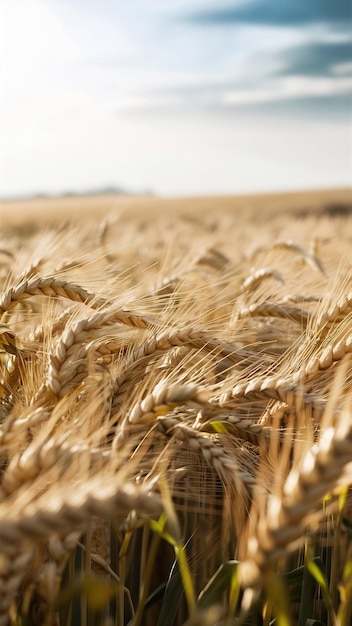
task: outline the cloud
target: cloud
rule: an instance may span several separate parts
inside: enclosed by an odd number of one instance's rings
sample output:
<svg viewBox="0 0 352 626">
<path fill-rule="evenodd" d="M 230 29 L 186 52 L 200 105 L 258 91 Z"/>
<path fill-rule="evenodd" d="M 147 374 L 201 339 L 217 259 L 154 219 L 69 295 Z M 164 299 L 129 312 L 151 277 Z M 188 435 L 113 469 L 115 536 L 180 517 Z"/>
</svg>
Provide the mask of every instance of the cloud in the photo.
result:
<svg viewBox="0 0 352 626">
<path fill-rule="evenodd" d="M 180 75 L 178 80 L 162 80 L 147 93 L 151 109 L 157 99 L 159 109 L 187 109 L 227 111 L 249 108 L 276 114 L 281 111 L 291 115 L 304 113 L 304 102 L 309 118 L 315 110 L 318 115 L 331 118 L 351 115 L 352 74 L 351 45 L 347 41 L 323 41 L 311 43 L 304 43 L 260 54 L 261 66 L 256 61 L 257 51 L 250 51 L 246 61 L 252 72 L 238 72 L 238 64 L 234 62 L 234 71 L 222 76 L 214 72 L 201 76 L 194 76 Z M 140 104 L 142 109 L 145 102 L 143 98 Z"/>
<path fill-rule="evenodd" d="M 256 0 L 242 4 L 197 11 L 188 16 L 188 20 L 199 25 L 229 25 L 239 23 L 255 24 L 259 25 L 296 26 L 325 22 L 337 25 L 343 24 L 352 19 L 352 6 L 350 0 L 265 0 Z"/>
<path fill-rule="evenodd" d="M 256 89 L 246 90 L 237 89 L 224 95 L 224 105 L 251 104 L 282 100 L 289 100 L 301 98 L 313 98 L 342 95 L 352 92 L 352 77 L 345 78 L 343 77 L 336 80 L 328 78 L 311 78 L 299 76 L 287 76 L 264 87 Z"/>
<path fill-rule="evenodd" d="M 287 75 L 305 75 L 324 76 L 339 73 L 336 69 L 340 66 L 348 69 L 348 64 L 352 63 L 352 43 L 347 42 L 335 42 L 331 43 L 327 42 L 315 43 L 289 49 L 283 52 L 285 58 L 282 69 L 277 73 Z"/>
<path fill-rule="evenodd" d="M 292 115 L 306 108 L 308 117 L 315 110 L 323 116 L 350 115 L 350 99 L 352 92 L 352 45 L 348 29 L 352 22 L 352 0 L 240 0 L 229 2 L 223 0 L 222 3 L 188 13 L 188 24 L 194 28 L 202 25 L 201 32 L 209 33 L 211 29 L 221 33 L 232 32 L 228 27 L 237 26 L 236 34 L 251 37 L 251 45 L 247 48 L 246 63 L 249 70 L 246 76 L 238 74 L 234 65 L 233 80 L 226 86 L 214 86 L 213 99 L 229 111 L 247 107 L 276 114 L 280 110 Z M 296 35 L 297 41 L 287 41 L 287 34 Z M 275 43 L 271 49 L 265 43 L 269 40 Z M 256 40 L 251 36 L 256 32 Z"/>
<path fill-rule="evenodd" d="M 280 118 L 294 120 L 311 121 L 315 123 L 323 122 L 328 126 L 331 124 L 340 126 L 347 123 L 349 128 L 352 120 L 351 103 L 351 97 L 350 93 L 337 93 L 339 94 L 315 95 L 289 98 L 285 99 L 269 100 L 258 103 L 253 102 L 240 106 L 234 108 L 233 110 L 239 112 L 245 111 L 247 114 L 256 113 L 278 120 Z M 346 132 L 346 143 L 348 146 L 348 135 Z"/>
</svg>

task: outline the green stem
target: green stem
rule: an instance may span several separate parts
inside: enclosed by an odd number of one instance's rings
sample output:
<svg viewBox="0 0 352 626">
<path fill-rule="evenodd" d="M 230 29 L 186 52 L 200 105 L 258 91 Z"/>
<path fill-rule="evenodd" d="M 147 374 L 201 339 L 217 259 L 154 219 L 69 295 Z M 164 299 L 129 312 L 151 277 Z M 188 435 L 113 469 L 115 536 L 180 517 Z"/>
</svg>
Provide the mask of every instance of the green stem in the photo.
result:
<svg viewBox="0 0 352 626">
<path fill-rule="evenodd" d="M 143 581 L 141 581 L 141 593 L 139 601 L 134 620 L 133 621 L 133 626 L 140 626 L 148 594 L 153 570 L 155 563 L 158 548 L 160 543 L 161 538 L 158 533 L 154 533 L 151 543 L 148 555 L 145 571 L 145 575 Z"/>
</svg>

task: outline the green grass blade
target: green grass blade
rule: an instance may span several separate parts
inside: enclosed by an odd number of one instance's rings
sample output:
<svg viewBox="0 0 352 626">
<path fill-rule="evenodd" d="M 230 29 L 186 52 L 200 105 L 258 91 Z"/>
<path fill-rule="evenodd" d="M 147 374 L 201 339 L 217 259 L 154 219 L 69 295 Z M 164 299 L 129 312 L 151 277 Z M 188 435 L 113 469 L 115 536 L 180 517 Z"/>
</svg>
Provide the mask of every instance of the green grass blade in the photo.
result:
<svg viewBox="0 0 352 626">
<path fill-rule="evenodd" d="M 340 593 L 341 601 L 338 612 L 337 619 L 339 626 L 349 626 L 352 622 L 352 560 L 349 560 L 345 565 L 343 575 L 343 579 L 340 585 L 339 589 Z"/>
<path fill-rule="evenodd" d="M 306 565 L 308 570 L 320 587 L 325 605 L 329 615 L 330 621 L 333 626 L 337 626 L 336 614 L 335 614 L 329 590 L 329 586 L 328 581 L 325 574 L 319 565 L 317 560 L 307 559 Z"/>
<path fill-rule="evenodd" d="M 268 604 L 273 607 L 273 612 L 276 617 L 276 621 L 275 622 L 276 626 L 292 626 L 292 623 L 290 614 L 289 595 L 285 584 L 281 577 L 278 576 L 275 572 L 269 571 L 265 577 L 265 588 L 268 600 Z"/>
<path fill-rule="evenodd" d="M 172 568 L 166 587 L 158 619 L 157 626 L 171 626 L 174 622 L 178 612 L 181 600 L 184 594 L 181 574 L 178 561 L 176 560 Z"/>
<path fill-rule="evenodd" d="M 221 565 L 210 580 L 199 596 L 197 604 L 197 608 L 200 610 L 205 610 L 221 602 L 225 591 L 231 588 L 232 584 L 237 573 L 238 561 L 228 561 Z"/>
</svg>

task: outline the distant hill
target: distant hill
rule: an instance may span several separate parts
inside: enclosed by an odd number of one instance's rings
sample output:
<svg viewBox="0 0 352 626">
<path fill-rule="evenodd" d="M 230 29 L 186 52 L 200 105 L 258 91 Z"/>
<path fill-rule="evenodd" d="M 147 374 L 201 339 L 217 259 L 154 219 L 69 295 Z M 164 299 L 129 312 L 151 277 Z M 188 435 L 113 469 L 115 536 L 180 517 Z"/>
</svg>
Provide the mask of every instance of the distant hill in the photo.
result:
<svg viewBox="0 0 352 626">
<path fill-rule="evenodd" d="M 106 186 L 83 190 L 67 190 L 60 193 L 38 192 L 33 193 L 3 196 L 0 201 L 7 202 L 15 201 L 36 200 L 62 198 L 89 197 L 118 195 L 125 196 L 143 196 L 154 197 L 154 191 L 148 190 L 134 191 L 112 185 L 108 185 Z"/>
</svg>

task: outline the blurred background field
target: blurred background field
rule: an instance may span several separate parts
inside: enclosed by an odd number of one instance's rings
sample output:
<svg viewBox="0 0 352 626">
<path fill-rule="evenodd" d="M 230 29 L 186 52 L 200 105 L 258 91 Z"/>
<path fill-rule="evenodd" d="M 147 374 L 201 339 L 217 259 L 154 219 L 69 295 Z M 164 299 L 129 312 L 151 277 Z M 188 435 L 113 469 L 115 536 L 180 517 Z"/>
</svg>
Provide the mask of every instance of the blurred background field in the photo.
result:
<svg viewBox="0 0 352 626">
<path fill-rule="evenodd" d="M 352 212 L 352 189 L 332 189 L 307 192 L 261 194 L 237 196 L 212 196 L 175 198 L 169 197 L 161 198 L 150 196 L 97 195 L 25 199 L 0 202 L 0 219 L 3 227 L 31 227 L 37 229 L 40 225 L 57 224 L 65 220 L 80 221 L 91 217 L 96 219 L 112 215 L 155 219 L 158 216 L 173 214 L 193 215 L 211 211 L 219 212 L 219 216 L 227 212 L 236 212 L 247 221 L 255 220 L 259 222 L 292 216 L 319 215 L 323 216 L 348 215 Z"/>
</svg>

